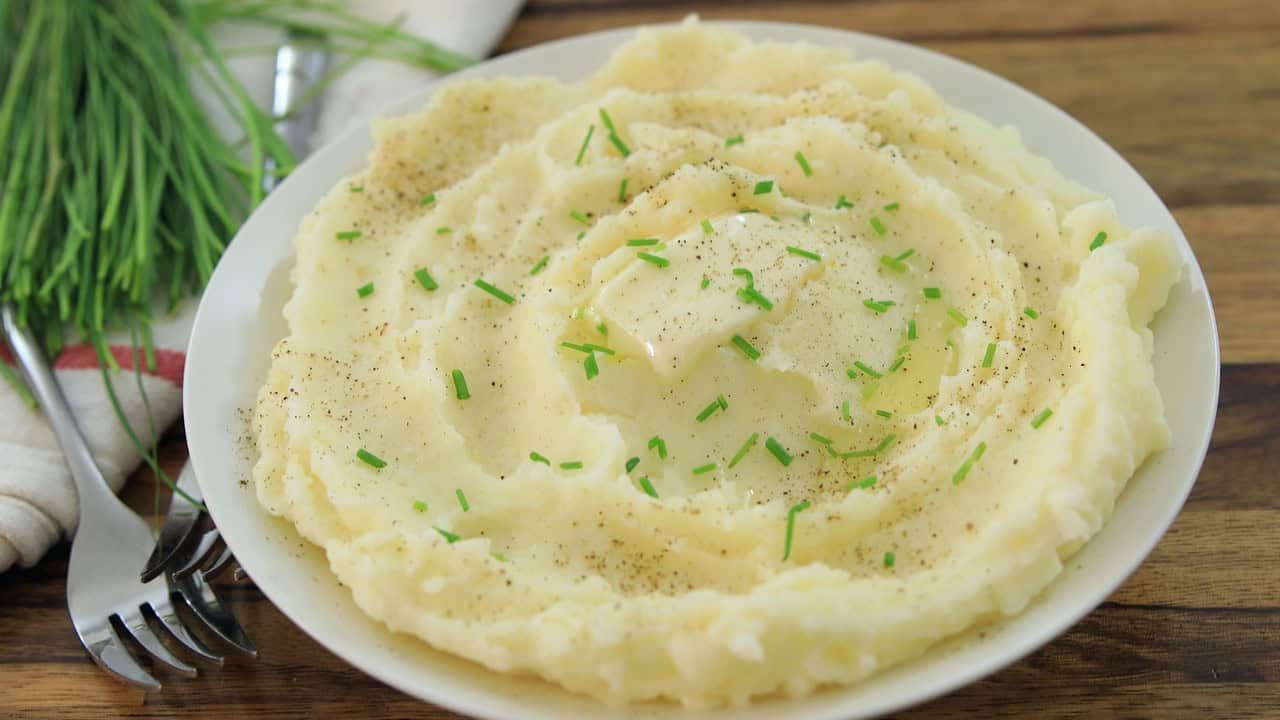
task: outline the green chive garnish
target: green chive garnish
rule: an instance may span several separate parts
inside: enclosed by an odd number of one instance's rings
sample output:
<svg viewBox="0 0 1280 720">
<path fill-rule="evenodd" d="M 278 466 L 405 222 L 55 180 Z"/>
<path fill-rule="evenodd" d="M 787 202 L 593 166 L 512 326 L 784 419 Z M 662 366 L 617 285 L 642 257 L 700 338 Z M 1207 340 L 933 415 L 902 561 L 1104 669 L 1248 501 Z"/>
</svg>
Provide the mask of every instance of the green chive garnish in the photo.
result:
<svg viewBox="0 0 1280 720">
<path fill-rule="evenodd" d="M 711 234 L 715 231 L 710 221 L 704 218 L 701 222 L 701 226 L 704 234 Z"/>
<path fill-rule="evenodd" d="M 821 262 L 822 258 L 818 253 L 792 246 L 786 246 L 786 251 L 791 254 L 807 258 L 808 259 Z"/>
<path fill-rule="evenodd" d="M 474 283 L 475 286 L 490 294 L 496 298 L 509 305 L 514 304 L 515 298 L 509 294 L 487 282 L 482 279 L 477 279 Z"/>
<path fill-rule="evenodd" d="M 434 193 L 429 193 L 421 199 L 421 206 L 427 206 L 432 204 L 436 201 L 436 197 Z"/>
<path fill-rule="evenodd" d="M 587 132 L 582 142 L 578 153 L 575 160 L 575 165 L 580 166 L 594 132 L 594 124 L 590 124 Z"/>
<path fill-rule="evenodd" d="M 852 421 L 850 409 L 850 402 L 847 398 L 842 401 L 841 410 L 842 419 L 846 422 L 850 422 Z"/>
<path fill-rule="evenodd" d="M 852 490 L 856 488 L 864 489 L 869 488 L 875 485 L 877 481 L 877 475 L 871 475 L 867 477 L 853 482 L 846 486 L 846 490 Z"/>
<path fill-rule="evenodd" d="M 807 160 L 801 151 L 797 151 L 794 156 L 804 175 L 804 176 L 808 177 L 812 175 L 812 170 Z"/>
<path fill-rule="evenodd" d="M 626 241 L 627 246 L 639 247 L 640 246 L 653 246 L 659 243 L 659 238 L 637 238 L 635 239 L 630 239 Z"/>
<path fill-rule="evenodd" d="M 567 470 L 580 469 L 584 466 L 582 461 L 569 461 L 560 463 L 560 468 Z"/>
<path fill-rule="evenodd" d="M 892 418 L 892 412 L 884 410 L 876 410 L 875 413 L 878 416 L 886 418 Z"/>
<path fill-rule="evenodd" d="M 852 208 L 854 205 L 846 199 L 845 194 L 841 194 L 835 206 L 835 209 Z"/>
<path fill-rule="evenodd" d="M 785 562 L 789 557 L 791 550 L 793 534 L 794 530 L 795 516 L 799 513 L 810 507 L 809 501 L 804 501 L 791 507 L 788 512 L 785 536 L 783 561 Z"/>
<path fill-rule="evenodd" d="M 596 328 L 599 333 L 606 336 L 608 335 L 608 326 L 603 321 L 597 325 Z M 610 355 L 614 354 L 612 351 L 605 353 Z M 600 346 L 591 346 L 595 348 L 600 348 Z"/>
<path fill-rule="evenodd" d="M 968 458 L 962 464 L 953 476 L 953 484 L 958 485 L 963 481 L 971 469 L 974 463 L 978 461 L 985 452 L 986 446 L 986 442 L 980 442 Z"/>
<path fill-rule="evenodd" d="M 572 210 L 567 214 L 570 218 L 584 225 L 590 226 L 592 224 L 590 219 L 583 213 L 577 210 Z"/>
<path fill-rule="evenodd" d="M 748 304 L 754 303 L 759 305 L 767 311 L 773 310 L 773 303 L 765 296 L 753 287 L 749 286 L 748 287 L 739 289 L 737 292 L 738 297 L 744 302 Z"/>
<path fill-rule="evenodd" d="M 1037 311 L 1028 306 L 1029 307 L 1024 307 L 1023 311 L 1026 315 L 1032 319 L 1038 319 L 1039 315 Z"/>
<path fill-rule="evenodd" d="M 459 488 L 455 492 L 459 504 L 463 512 L 469 512 L 469 505 L 463 490 Z"/>
<path fill-rule="evenodd" d="M 876 216 L 872 216 L 870 219 L 870 223 L 873 229 L 878 235 L 882 236 L 886 235 L 887 231 L 881 220 Z"/>
<path fill-rule="evenodd" d="M 340 240 L 352 240 L 362 236 L 362 232 L 358 230 L 353 230 L 349 231 L 338 232 L 335 237 Z"/>
<path fill-rule="evenodd" d="M 359 448 L 356 453 L 357 458 L 374 468 L 379 469 L 384 467 L 388 464 L 377 456 L 363 448 Z"/>
<path fill-rule="evenodd" d="M 793 458 L 781 444 L 772 437 L 768 437 L 765 444 L 770 453 L 785 467 L 790 465 Z"/>
<path fill-rule="evenodd" d="M 369 282 L 357 289 L 357 293 L 360 298 L 366 298 L 374 292 L 374 282 Z"/>
<path fill-rule="evenodd" d="M 697 475 L 704 474 L 712 471 L 716 469 L 717 465 L 716 463 L 709 463 L 693 469 L 692 474 Z"/>
<path fill-rule="evenodd" d="M 562 342 L 560 346 L 570 349 L 585 353 L 600 352 L 612 356 L 617 352 L 606 346 L 591 343 L 577 344 L 569 342 Z"/>
<path fill-rule="evenodd" d="M 809 438 L 820 444 L 826 446 L 830 446 L 834 441 L 816 432 L 809 432 Z"/>
<path fill-rule="evenodd" d="M 731 469 L 739 463 L 756 443 L 758 439 L 758 433 L 753 433 L 744 443 L 733 457 L 728 466 Z"/>
<path fill-rule="evenodd" d="M 461 539 L 459 535 L 453 533 L 436 527 L 435 529 L 449 544 L 453 544 Z"/>
<path fill-rule="evenodd" d="M 891 551 L 885 551 L 883 558 L 883 563 L 884 567 L 889 568 L 894 567 L 896 558 L 895 553 Z"/>
<path fill-rule="evenodd" d="M 896 434 L 888 434 L 874 449 L 855 451 L 851 451 L 839 454 L 841 458 L 853 458 L 872 457 L 878 454 L 887 448 L 896 438 Z"/>
<path fill-rule="evenodd" d="M 352 193 L 361 193 L 364 191 L 364 187 L 361 185 L 356 186 L 350 186 L 349 190 Z"/>
<path fill-rule="evenodd" d="M 907 357 L 903 356 L 898 356 L 895 360 L 889 367 L 886 372 L 888 373 L 892 373 L 899 369 L 904 363 Z"/>
<path fill-rule="evenodd" d="M 878 301 L 869 299 L 863 301 L 863 305 L 869 309 L 877 313 L 884 313 L 894 304 L 890 301 Z"/>
<path fill-rule="evenodd" d="M 863 400 L 867 400 L 876 393 L 879 387 L 879 381 L 872 381 L 864 386 L 862 390 L 861 396 Z"/>
<path fill-rule="evenodd" d="M 941 290 L 936 287 L 925 287 L 923 290 L 923 294 L 926 299 L 937 299 L 941 297 Z"/>
<path fill-rule="evenodd" d="M 895 258 L 886 255 L 882 255 L 879 260 L 882 265 L 893 272 L 902 273 L 907 272 L 909 268 L 906 264 Z"/>
<path fill-rule="evenodd" d="M 640 457 L 633 457 L 628 459 L 625 465 L 625 469 L 628 474 L 638 465 L 640 461 Z"/>
<path fill-rule="evenodd" d="M 638 482 L 645 493 L 650 496 L 656 499 L 659 497 L 657 492 L 647 476 L 645 477 L 641 477 Z"/>
<path fill-rule="evenodd" d="M 952 307 L 948 307 L 947 312 L 948 316 L 952 318 L 956 323 L 963 327 L 967 326 L 968 318 L 956 308 Z"/>
<path fill-rule="evenodd" d="M 914 340 L 918 339 L 917 327 L 915 319 L 910 319 L 908 323 L 907 338 L 909 340 Z"/>
<path fill-rule="evenodd" d="M 667 458 L 667 451 L 665 441 L 659 436 L 655 436 L 648 441 L 648 449 L 652 450 L 656 448 L 661 460 Z"/>
<path fill-rule="evenodd" d="M 695 417 L 698 422 L 704 422 L 714 413 L 718 410 L 722 411 L 727 410 L 728 405 L 723 395 L 718 395 L 716 399 L 714 400 Z"/>
<path fill-rule="evenodd" d="M 584 367 L 586 378 L 589 381 L 599 374 L 599 367 L 594 353 L 590 353 L 584 360 Z"/>
<path fill-rule="evenodd" d="M 700 289 L 706 289 L 710 283 L 710 279 L 705 275 L 703 275 L 700 285 Z"/>
<path fill-rule="evenodd" d="M 576 239 L 579 243 L 585 237 L 586 231 L 580 231 L 576 237 Z"/>
<path fill-rule="evenodd" d="M 727 148 L 744 142 L 744 139 L 742 135 L 739 135 L 727 138 L 726 138 L 724 142 L 724 147 Z"/>
<path fill-rule="evenodd" d="M 637 257 L 644 261 L 652 264 L 660 268 L 664 268 L 670 265 L 670 260 L 660 256 L 645 252 L 638 252 Z"/>
<path fill-rule="evenodd" d="M 414 276 L 422 287 L 428 291 L 435 291 L 439 286 L 429 273 L 428 269 L 424 267 L 419 269 L 414 272 Z"/>
<path fill-rule="evenodd" d="M 772 191 L 774 183 L 772 180 L 764 180 L 756 183 L 753 190 L 753 194 L 756 195 L 768 194 Z"/>
<path fill-rule="evenodd" d="M 462 371 L 458 369 L 454 369 L 451 374 L 455 387 L 455 392 L 457 400 L 464 400 L 469 399 L 470 395 L 465 377 Z"/>
<path fill-rule="evenodd" d="M 506 559 L 503 553 L 494 552 L 490 554 L 493 558 L 501 562 L 505 562 Z"/>
<path fill-rule="evenodd" d="M 539 462 L 548 466 L 552 465 L 549 459 L 539 453 L 535 452 L 531 452 L 529 455 L 530 459 L 535 462 Z"/>
<path fill-rule="evenodd" d="M 751 360 L 756 360 L 761 356 L 761 352 L 757 349 L 748 341 L 740 335 L 734 335 L 731 341 L 737 347 Z"/>
<path fill-rule="evenodd" d="M 529 275 L 536 275 L 545 268 L 549 261 L 549 255 L 544 255 L 532 268 Z"/>
<path fill-rule="evenodd" d="M 428 505 L 423 501 L 419 500 L 415 500 L 413 503 L 414 510 L 420 513 L 425 513 L 428 509 Z"/>
<path fill-rule="evenodd" d="M 992 367 L 995 354 L 997 347 L 996 343 L 988 343 L 982 363 L 982 368 L 988 368 Z"/>
<path fill-rule="evenodd" d="M 598 113 L 606 129 L 609 133 L 616 134 L 617 132 L 610 116 L 604 108 L 598 108 Z"/>
<path fill-rule="evenodd" d="M 899 203 L 895 201 L 885 205 L 883 208 L 886 211 L 895 211 L 901 207 Z"/>
<path fill-rule="evenodd" d="M 617 198 L 619 203 L 625 202 L 626 198 L 626 191 L 628 183 L 628 178 L 623 178 L 621 181 Z"/>
<path fill-rule="evenodd" d="M 1089 251 L 1094 251 L 1103 245 L 1107 239 L 1108 235 L 1105 231 L 1099 231 L 1089 246 Z"/>
<path fill-rule="evenodd" d="M 608 137 L 609 140 L 623 157 L 628 157 L 631 153 L 631 151 L 621 138 L 616 134 L 611 133 Z"/>
<path fill-rule="evenodd" d="M 855 361 L 854 366 L 866 374 L 874 378 L 878 379 L 882 377 L 882 375 L 861 361 Z"/>
<path fill-rule="evenodd" d="M 1051 409 L 1043 409 L 1031 422 L 1032 429 L 1037 429 L 1047 421 L 1052 416 L 1053 412 Z"/>
<path fill-rule="evenodd" d="M 943 426 L 945 423 L 941 415 L 935 415 L 935 421 L 938 426 Z"/>
</svg>

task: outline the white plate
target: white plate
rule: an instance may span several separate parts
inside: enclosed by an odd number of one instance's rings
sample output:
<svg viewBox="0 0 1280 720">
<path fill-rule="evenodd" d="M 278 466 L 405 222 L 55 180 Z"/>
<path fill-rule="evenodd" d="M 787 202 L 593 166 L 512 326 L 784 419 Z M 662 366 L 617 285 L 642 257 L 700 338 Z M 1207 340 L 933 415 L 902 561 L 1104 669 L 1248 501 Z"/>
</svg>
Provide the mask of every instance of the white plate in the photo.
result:
<svg viewBox="0 0 1280 720">
<path fill-rule="evenodd" d="M 1151 188 L 1123 158 L 1084 126 L 1042 99 L 986 71 L 924 49 L 881 38 L 824 28 L 776 23 L 725 23 L 754 38 L 849 47 L 860 57 L 881 59 L 926 78 L 951 103 L 996 123 L 1016 126 L 1030 149 L 1051 159 L 1067 176 L 1114 198 L 1125 223 L 1165 227 L 1176 239 L 1186 260 L 1184 277 L 1155 321 L 1155 368 L 1173 435 L 1172 447 L 1140 468 L 1118 501 L 1111 521 L 1084 549 L 1071 558 L 1064 573 L 1023 613 L 984 632 L 954 639 L 919 658 L 852 688 L 833 688 L 799 701 L 776 700 L 697 717 L 772 718 L 859 718 L 877 715 L 943 694 L 1001 668 L 1045 644 L 1101 603 L 1145 558 L 1176 515 L 1194 483 L 1208 446 L 1217 404 L 1219 360 L 1216 326 L 1203 276 L 1176 221 Z M 463 713 L 492 718 L 649 717 L 696 716 L 671 704 L 612 709 L 536 680 L 505 676 L 432 649 L 416 639 L 394 634 L 364 616 L 331 574 L 321 551 L 300 539 L 291 526 L 262 512 L 249 483 L 253 452 L 248 445 L 246 416 L 265 375 L 272 346 L 285 332 L 280 310 L 290 291 L 291 240 L 301 217 L 340 179 L 364 166 L 371 143 L 368 126 L 354 129 L 307 160 L 244 225 L 219 264 L 200 305 L 187 358 L 184 398 L 187 439 L 206 502 L 226 541 L 261 590 L 292 620 L 327 648 L 361 670 L 409 694 Z M 542 74 L 572 81 L 597 68 L 634 32 L 628 28 L 559 41 L 507 55 L 449 78 Z M 391 115 L 420 108 L 439 83 L 387 109 Z"/>
</svg>

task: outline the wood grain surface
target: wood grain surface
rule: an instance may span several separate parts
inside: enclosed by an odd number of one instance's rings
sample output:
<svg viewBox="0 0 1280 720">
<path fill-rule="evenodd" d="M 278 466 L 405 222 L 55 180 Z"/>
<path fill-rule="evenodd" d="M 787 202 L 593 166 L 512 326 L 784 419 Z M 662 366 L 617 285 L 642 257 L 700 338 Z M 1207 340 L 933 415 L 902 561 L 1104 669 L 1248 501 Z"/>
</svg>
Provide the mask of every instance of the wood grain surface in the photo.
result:
<svg viewBox="0 0 1280 720">
<path fill-rule="evenodd" d="M 1065 109 L 1101 135 L 1133 163 L 1170 205 L 1200 258 L 1217 310 L 1224 361 L 1220 410 L 1208 458 L 1188 504 L 1153 554 L 1107 602 L 1050 645 L 983 681 L 899 715 L 915 719 L 985 717 L 1280 718 L 1280 318 L 1280 2 L 1270 0 L 1181 1 L 908 0 L 682 2 L 671 0 L 533 0 L 500 46 L 503 52 L 574 34 L 640 23 L 674 21 L 693 11 L 707 18 L 760 19 L 809 23 L 882 34 L 933 48 L 1010 78 Z M 272 717 L 450 718 L 455 716 L 383 686 L 318 647 L 248 584 L 224 586 L 235 611 L 263 651 L 257 660 L 231 658 L 223 668 L 204 668 L 196 680 L 163 674 L 164 692 L 146 694 L 110 680 L 85 656 L 68 623 L 65 600 L 66 543 L 35 568 L 0 574 L 0 716 L 43 718 L 163 717 L 221 718 Z M 156 484 L 143 471 L 130 481 L 125 498 L 145 515 L 153 512 Z M 163 445 L 164 465 L 176 472 L 187 452 L 178 429 Z"/>
</svg>

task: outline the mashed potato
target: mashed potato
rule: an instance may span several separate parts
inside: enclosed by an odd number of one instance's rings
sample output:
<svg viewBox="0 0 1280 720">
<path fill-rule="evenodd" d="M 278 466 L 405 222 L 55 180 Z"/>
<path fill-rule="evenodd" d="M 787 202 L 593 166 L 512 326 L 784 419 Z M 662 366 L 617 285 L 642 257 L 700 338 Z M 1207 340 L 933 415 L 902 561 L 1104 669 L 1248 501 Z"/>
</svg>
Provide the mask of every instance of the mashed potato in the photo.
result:
<svg viewBox="0 0 1280 720">
<path fill-rule="evenodd" d="M 332 190 L 299 231 L 287 336 L 278 346 L 257 409 L 259 501 L 321 547 L 363 610 L 389 627 L 500 671 L 531 674 L 613 703 L 666 697 L 694 706 L 743 703 L 760 694 L 803 695 L 824 684 L 855 683 L 975 624 L 1019 611 L 1062 570 L 1062 561 L 1098 531 L 1135 467 L 1169 441 L 1151 365 L 1150 322 L 1177 276 L 1182 261 L 1165 233 L 1122 226 L 1111 202 L 1068 180 L 1022 145 L 1016 132 L 949 107 L 922 81 L 835 49 L 762 43 L 694 23 L 637 33 L 600 72 L 575 85 L 535 77 L 456 82 L 440 90 L 421 113 L 382 122 L 369 167 Z"/>
</svg>

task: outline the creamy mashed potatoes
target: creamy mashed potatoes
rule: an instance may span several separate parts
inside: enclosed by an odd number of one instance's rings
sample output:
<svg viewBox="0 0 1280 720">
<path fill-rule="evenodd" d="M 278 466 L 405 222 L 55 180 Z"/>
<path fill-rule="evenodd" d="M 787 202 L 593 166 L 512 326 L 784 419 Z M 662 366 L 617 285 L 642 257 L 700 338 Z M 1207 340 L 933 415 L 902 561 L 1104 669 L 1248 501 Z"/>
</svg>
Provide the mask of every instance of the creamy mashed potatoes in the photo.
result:
<svg viewBox="0 0 1280 720">
<path fill-rule="evenodd" d="M 1135 467 L 1169 441 L 1151 365 L 1151 320 L 1178 274 L 1181 260 L 1165 233 L 1122 226 L 1111 202 L 1071 182 L 1021 144 L 1018 135 L 948 106 L 922 81 L 835 49 L 749 42 L 735 33 L 692 24 L 638 33 L 602 70 L 577 85 L 537 77 L 476 80 L 443 87 L 421 113 L 382 122 L 369 168 L 334 188 L 301 227 L 287 323 L 257 409 L 259 501 L 321 547 L 363 610 L 391 628 L 501 671 L 532 674 L 613 703 L 664 697 L 693 705 L 742 703 L 759 694 L 803 695 L 824 684 L 857 682 L 975 624 L 1021 610 L 1101 526 Z"/>
</svg>

